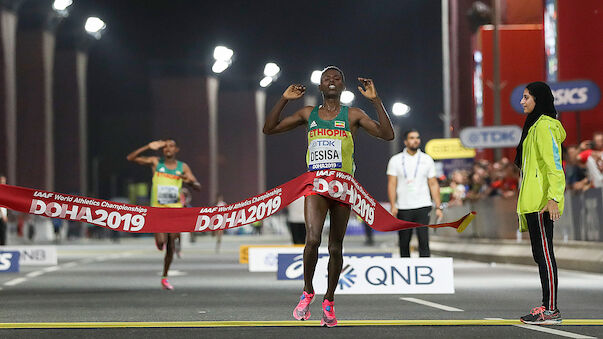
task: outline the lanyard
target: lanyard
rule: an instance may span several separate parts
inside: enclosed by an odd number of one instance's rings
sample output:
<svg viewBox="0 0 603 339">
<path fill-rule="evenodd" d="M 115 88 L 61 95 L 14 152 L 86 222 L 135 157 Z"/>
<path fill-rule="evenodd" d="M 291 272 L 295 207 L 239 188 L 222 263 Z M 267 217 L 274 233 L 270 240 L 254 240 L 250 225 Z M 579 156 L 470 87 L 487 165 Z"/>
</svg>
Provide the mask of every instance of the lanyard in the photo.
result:
<svg viewBox="0 0 603 339">
<path fill-rule="evenodd" d="M 417 162 L 413 179 L 416 179 L 421 158 L 419 153 L 418 152 L 416 153 L 418 157 L 417 160 Z M 408 177 L 406 169 L 405 164 L 406 153 L 403 153 L 402 160 L 402 165 L 404 173 L 405 178 L 409 178 Z"/>
</svg>

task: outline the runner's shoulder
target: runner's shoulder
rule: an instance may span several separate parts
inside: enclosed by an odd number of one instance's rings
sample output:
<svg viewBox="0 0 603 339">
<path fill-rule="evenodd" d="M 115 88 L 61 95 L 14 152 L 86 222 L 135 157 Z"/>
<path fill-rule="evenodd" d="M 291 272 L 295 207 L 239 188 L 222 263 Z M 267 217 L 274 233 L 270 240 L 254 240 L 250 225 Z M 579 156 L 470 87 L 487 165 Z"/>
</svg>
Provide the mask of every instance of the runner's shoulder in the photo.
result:
<svg viewBox="0 0 603 339">
<path fill-rule="evenodd" d="M 314 106 L 305 106 L 299 110 L 298 111 L 297 113 L 305 119 L 305 121 L 308 121 L 311 113 L 314 108 Z"/>
<path fill-rule="evenodd" d="M 367 116 L 368 116 L 365 111 L 357 107 L 349 107 L 348 110 L 348 118 L 350 121 L 351 122 L 357 121 Z"/>
</svg>

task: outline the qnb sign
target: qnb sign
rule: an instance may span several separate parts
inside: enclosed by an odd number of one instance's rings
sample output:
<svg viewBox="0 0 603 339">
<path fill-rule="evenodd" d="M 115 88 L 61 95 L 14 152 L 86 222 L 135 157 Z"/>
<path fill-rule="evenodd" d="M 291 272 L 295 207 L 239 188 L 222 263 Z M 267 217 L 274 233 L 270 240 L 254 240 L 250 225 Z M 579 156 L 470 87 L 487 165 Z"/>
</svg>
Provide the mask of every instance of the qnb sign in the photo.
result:
<svg viewBox="0 0 603 339">
<path fill-rule="evenodd" d="M 463 129 L 460 134 L 460 139 L 464 147 L 469 148 L 477 148 L 481 149 L 490 148 L 497 148 L 516 147 L 521 139 L 522 129 L 514 125 L 510 125 L 506 126 L 478 127 L 472 127 Z"/>
<path fill-rule="evenodd" d="M 549 84 L 555 98 L 555 105 L 558 112 L 587 110 L 595 108 L 599 103 L 601 95 L 600 90 L 596 83 L 588 80 L 577 80 L 573 81 L 551 83 Z M 523 108 L 520 103 L 526 84 L 522 84 L 514 89 L 511 95 L 511 104 L 514 110 L 523 114 Z"/>
</svg>

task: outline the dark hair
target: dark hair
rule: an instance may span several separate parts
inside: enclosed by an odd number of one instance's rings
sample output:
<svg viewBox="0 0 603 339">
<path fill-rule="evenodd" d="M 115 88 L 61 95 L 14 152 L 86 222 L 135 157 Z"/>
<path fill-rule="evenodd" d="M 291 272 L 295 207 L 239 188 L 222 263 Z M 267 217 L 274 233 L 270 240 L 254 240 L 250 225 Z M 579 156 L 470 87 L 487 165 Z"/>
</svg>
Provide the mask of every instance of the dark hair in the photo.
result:
<svg viewBox="0 0 603 339">
<path fill-rule="evenodd" d="M 554 105 L 554 97 L 550 88 L 546 83 L 538 81 L 527 84 L 526 89 L 529 91 L 530 95 L 534 97 L 535 105 L 534 109 L 527 116 L 523 126 L 521 139 L 516 149 L 516 156 L 514 162 L 518 168 L 521 168 L 522 162 L 522 157 L 523 143 L 531 126 L 535 124 L 543 114 L 555 119 L 557 118 L 557 112 Z"/>
<path fill-rule="evenodd" d="M 177 147 L 178 145 L 178 143 L 176 139 L 174 138 L 169 137 L 164 139 L 163 140 L 167 142 L 167 141 L 171 141 L 170 140 L 174 142 Z"/>
<path fill-rule="evenodd" d="M 345 76 L 341 69 L 333 65 L 325 67 L 321 73 L 321 78 L 324 73 L 329 70 L 335 70 L 339 72 L 342 78 L 342 81 L 345 82 Z"/>
<path fill-rule="evenodd" d="M 404 140 L 407 140 L 409 134 L 414 132 L 419 133 L 418 129 L 412 128 L 410 129 L 406 131 L 405 130 L 404 136 Z"/>
</svg>

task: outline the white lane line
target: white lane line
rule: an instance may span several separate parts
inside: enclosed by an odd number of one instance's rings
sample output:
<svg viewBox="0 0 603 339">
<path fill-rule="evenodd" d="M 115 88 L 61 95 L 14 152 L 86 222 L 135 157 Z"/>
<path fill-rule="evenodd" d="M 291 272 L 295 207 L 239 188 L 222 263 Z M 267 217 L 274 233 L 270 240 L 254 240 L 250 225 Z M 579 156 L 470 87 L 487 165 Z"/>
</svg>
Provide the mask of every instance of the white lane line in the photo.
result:
<svg viewBox="0 0 603 339">
<path fill-rule="evenodd" d="M 59 270 L 61 268 L 58 266 L 49 266 L 51 267 L 47 267 L 42 270 L 42 271 L 47 272 L 51 272 Z"/>
<path fill-rule="evenodd" d="M 460 312 L 464 311 L 464 310 L 457 308 L 440 304 L 420 299 L 416 298 L 399 297 L 401 301 L 402 300 L 419 304 L 436 308 L 447 311 L 454 312 Z"/>
<path fill-rule="evenodd" d="M 546 327 L 535 325 L 521 324 L 513 325 L 513 326 L 533 330 L 565 337 L 574 338 L 595 338 L 597 337 L 588 336 L 580 334 L 564 331 L 559 330 L 548 327 Z M 489 320 L 503 320 L 503 318 L 483 318 Z"/>
<path fill-rule="evenodd" d="M 25 275 L 29 278 L 34 278 L 39 276 L 45 273 L 45 272 L 40 270 L 38 271 L 33 271 L 29 273 L 28 273 Z"/>
<path fill-rule="evenodd" d="M 24 282 L 27 281 L 27 278 L 21 277 L 19 278 L 18 278 L 8 281 L 4 283 L 4 286 L 14 286 Z"/>
</svg>

